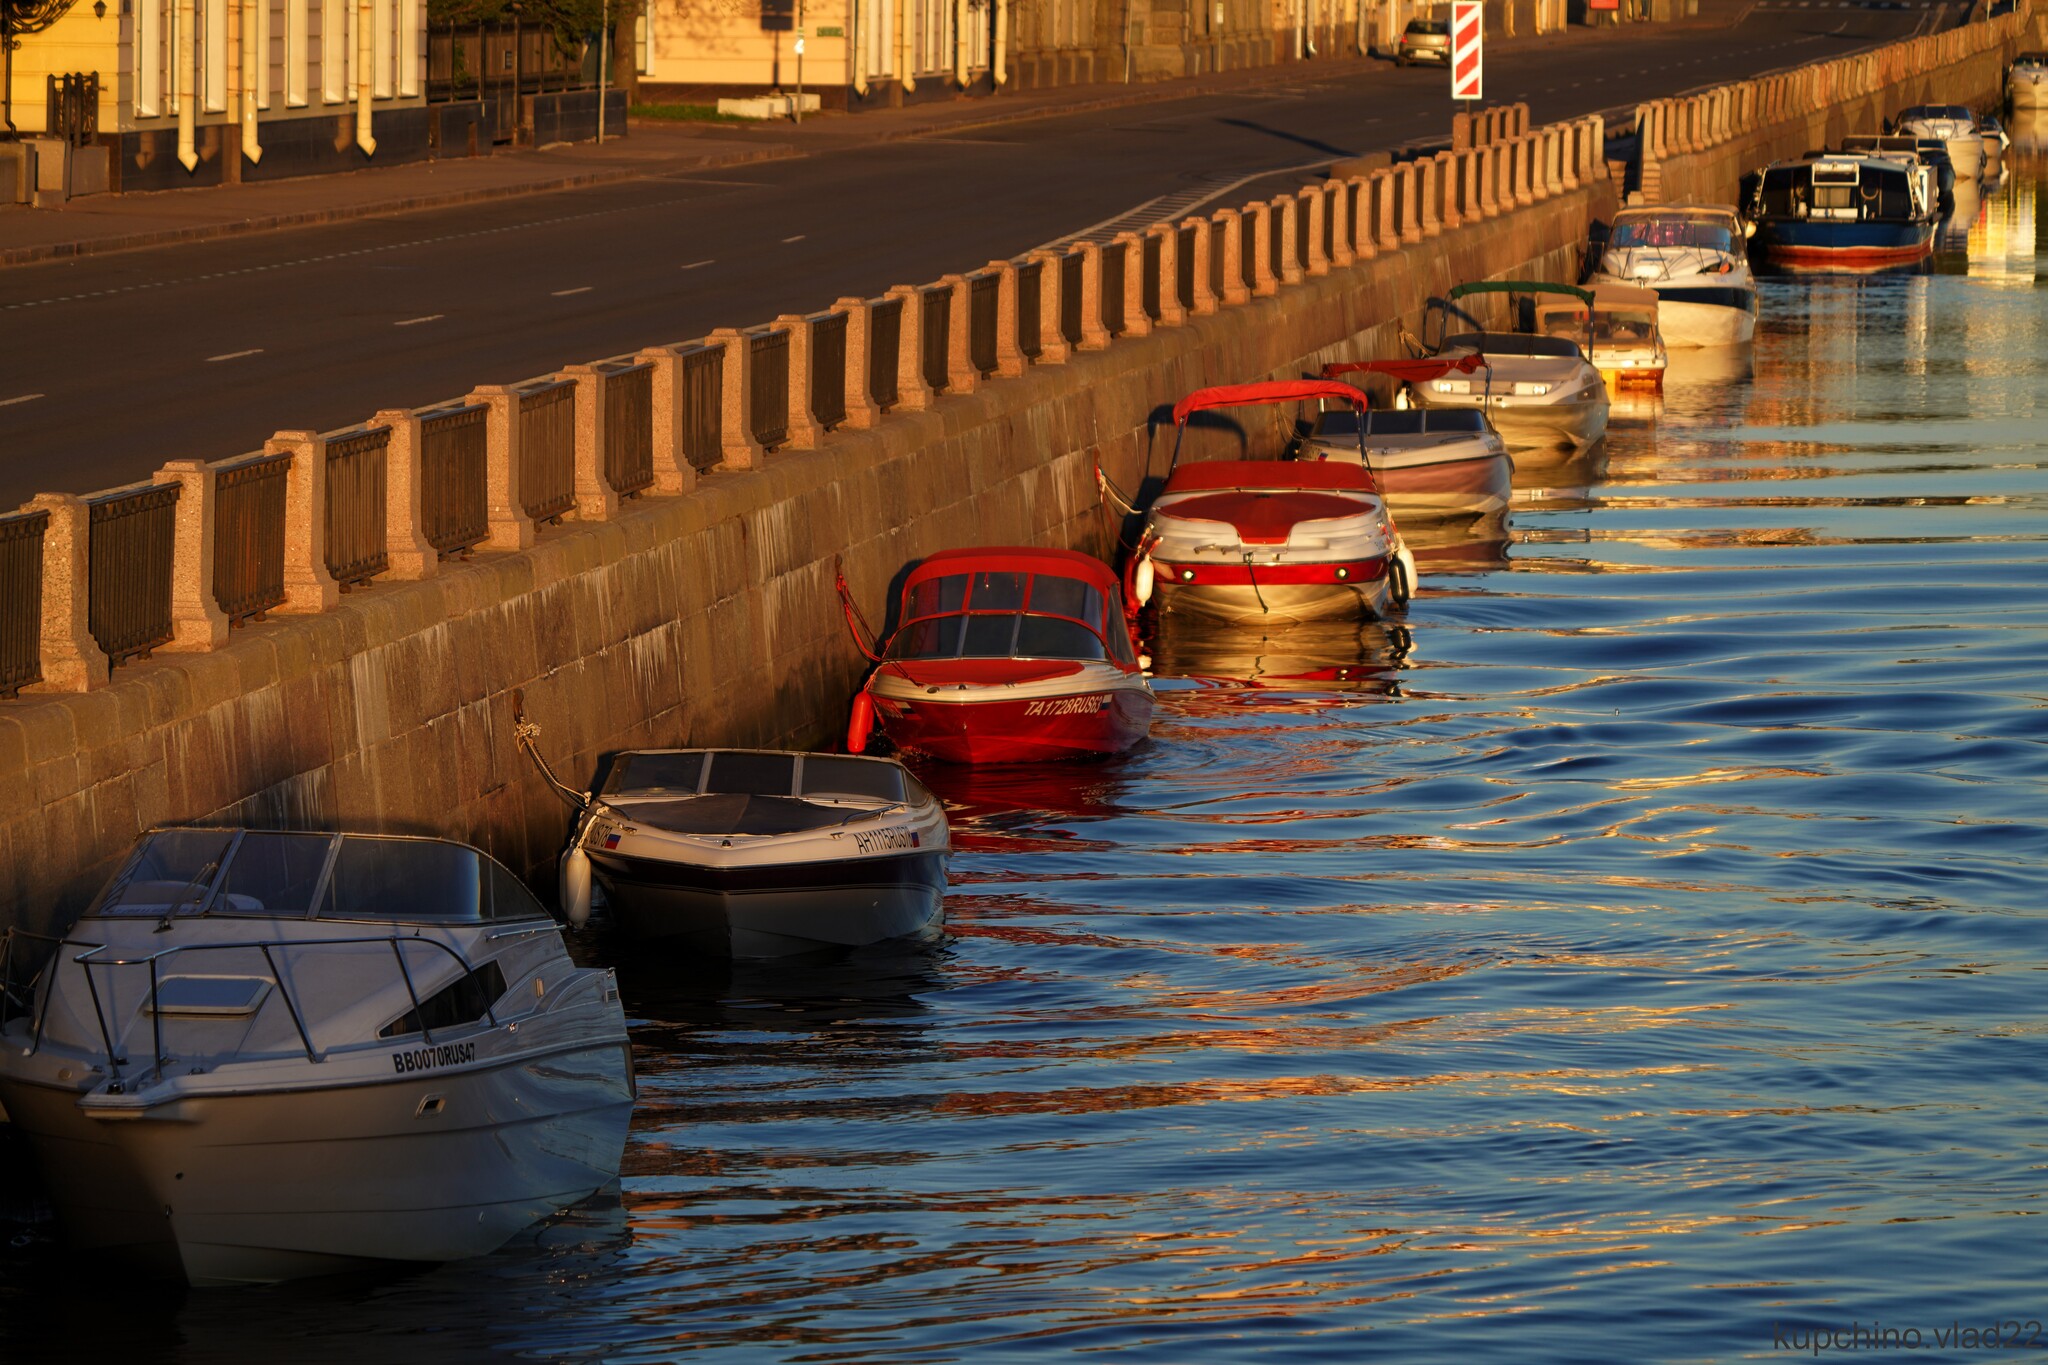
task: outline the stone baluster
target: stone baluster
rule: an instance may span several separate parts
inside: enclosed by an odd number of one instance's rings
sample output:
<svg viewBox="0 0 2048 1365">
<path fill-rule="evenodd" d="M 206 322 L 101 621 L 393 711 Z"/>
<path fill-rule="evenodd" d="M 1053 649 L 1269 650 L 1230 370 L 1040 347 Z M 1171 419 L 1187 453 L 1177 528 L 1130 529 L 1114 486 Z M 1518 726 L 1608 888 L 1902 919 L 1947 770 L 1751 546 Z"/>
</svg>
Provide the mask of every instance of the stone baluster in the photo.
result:
<svg viewBox="0 0 2048 1365">
<path fill-rule="evenodd" d="M 373 415 L 373 424 L 389 429 L 385 451 L 387 576 L 402 580 L 417 580 L 435 576 L 439 558 L 424 533 L 421 419 L 411 410 L 385 409 Z M 600 521 L 616 514 L 618 499 L 603 474 L 602 375 L 598 376 L 594 402 L 597 411 L 594 421 L 586 423 L 584 380 L 577 376 L 577 432 L 576 477 L 579 518 Z M 593 430 L 591 449 L 586 450 L 586 424 Z M 589 366 L 576 366 L 571 371 L 588 371 Z"/>
<path fill-rule="evenodd" d="M 872 397 L 871 376 L 873 343 L 873 304 L 863 296 L 844 296 L 835 301 L 831 310 L 846 316 L 845 343 L 844 406 L 846 414 L 841 426 L 853 430 L 873 429 L 880 421 L 882 414 Z"/>
<path fill-rule="evenodd" d="M 466 395 L 465 402 L 486 408 L 486 500 L 488 533 L 484 547 L 495 550 L 517 550 L 532 547 L 538 532 L 533 518 L 526 512 L 521 488 L 520 429 L 521 397 L 517 390 L 508 386 L 480 386 Z"/>
<path fill-rule="evenodd" d="M 39 631 L 41 681 L 23 691 L 82 692 L 107 684 L 110 672 L 109 660 L 89 631 L 89 506 L 77 495 L 45 493 L 34 497 L 23 509 L 48 513 L 42 541 L 42 580 Z"/>
<path fill-rule="evenodd" d="M 722 346 L 720 420 L 721 470 L 740 470 L 758 468 L 764 463 L 766 453 L 752 433 L 751 395 L 752 387 L 752 350 L 750 337 L 735 328 L 720 328 L 710 334 L 706 341 Z M 905 311 L 905 330 L 909 333 L 911 307 L 907 305 Z"/>
<path fill-rule="evenodd" d="M 177 484 L 180 490 L 174 509 L 170 601 L 172 640 L 160 648 L 173 651 L 208 651 L 224 645 L 229 635 L 229 619 L 216 602 L 213 591 L 216 470 L 206 462 L 188 459 L 169 462 L 153 474 L 152 482 L 158 485 Z"/>
</svg>

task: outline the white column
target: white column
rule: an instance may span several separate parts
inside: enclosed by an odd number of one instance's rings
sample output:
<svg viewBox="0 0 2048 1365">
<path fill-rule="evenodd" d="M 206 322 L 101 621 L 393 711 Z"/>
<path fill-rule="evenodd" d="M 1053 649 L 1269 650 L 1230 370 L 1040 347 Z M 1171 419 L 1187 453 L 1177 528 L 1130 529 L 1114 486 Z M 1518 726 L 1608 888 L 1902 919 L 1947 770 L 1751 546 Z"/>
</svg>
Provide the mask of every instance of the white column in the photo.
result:
<svg viewBox="0 0 2048 1365">
<path fill-rule="evenodd" d="M 421 92 L 424 64 L 425 13 L 420 0 L 398 0 L 398 93 L 404 97 L 416 97 Z"/>
<path fill-rule="evenodd" d="M 138 117 L 158 117 L 163 111 L 164 75 L 164 11 L 166 0 L 137 0 L 135 31 L 135 60 L 137 71 L 135 110 Z"/>
<path fill-rule="evenodd" d="M 393 0 L 372 0 L 373 45 L 371 57 L 372 87 L 374 98 L 390 99 L 395 91 L 392 77 L 395 49 L 393 29 L 395 4 Z"/>
<path fill-rule="evenodd" d="M 226 93 L 228 82 L 227 43 L 229 28 L 227 0 L 204 0 L 202 33 L 204 46 L 203 69 L 203 100 L 201 106 L 206 112 L 224 112 L 227 107 Z"/>
<path fill-rule="evenodd" d="M 308 0 L 285 0 L 285 29 L 284 76 L 286 104 L 292 107 L 302 107 L 308 102 L 310 49 L 308 39 Z"/>
<path fill-rule="evenodd" d="M 348 16 L 351 6 L 350 0 L 320 0 L 320 52 L 321 88 L 323 100 L 328 103 L 343 103 L 348 97 Z"/>
</svg>

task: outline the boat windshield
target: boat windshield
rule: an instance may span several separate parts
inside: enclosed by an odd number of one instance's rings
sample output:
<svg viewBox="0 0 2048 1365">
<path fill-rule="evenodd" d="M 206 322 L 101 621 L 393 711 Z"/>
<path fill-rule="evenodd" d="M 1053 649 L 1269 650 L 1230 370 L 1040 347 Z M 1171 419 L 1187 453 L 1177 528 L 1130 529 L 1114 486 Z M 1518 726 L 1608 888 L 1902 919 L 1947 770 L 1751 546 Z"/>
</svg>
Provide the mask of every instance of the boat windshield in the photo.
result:
<svg viewBox="0 0 2048 1365">
<path fill-rule="evenodd" d="M 766 751 L 718 750 L 673 752 L 638 751 L 620 755 L 613 763 L 602 793 L 608 798 L 686 798 L 701 794 L 787 797 L 868 799 L 895 802 L 904 800 L 904 771 L 895 763 L 861 758 Z"/>
<path fill-rule="evenodd" d="M 1508 356 L 1521 357 L 1580 358 L 1581 353 L 1575 341 L 1555 336 L 1490 332 L 1453 335 L 1445 339 L 1440 349 L 1445 353 L 1466 349 L 1481 352 L 1490 358 Z"/>
<path fill-rule="evenodd" d="M 1127 638 L 1119 622 L 1112 619 L 1121 606 L 1097 585 L 1055 574 L 1006 571 L 987 571 L 927 578 L 913 585 L 904 596 L 904 623 L 891 640 L 887 657 L 897 660 L 971 658 L 1025 658 L 1093 661 L 1113 657 L 1122 661 L 1128 653 Z"/>
<path fill-rule="evenodd" d="M 1487 429 L 1484 413 L 1470 408 L 1410 409 L 1372 410 L 1362 414 L 1367 437 L 1413 435 L 1457 432 L 1478 433 Z M 1361 415 L 1351 410 L 1332 410 L 1319 415 L 1313 434 L 1319 438 L 1357 435 Z"/>
<path fill-rule="evenodd" d="M 1618 221 L 1612 228 L 1607 243 L 1609 249 L 1657 248 L 1662 249 L 1701 249 L 1730 254 L 1735 250 L 1734 237 L 1730 228 L 1723 224 L 1674 217 Z"/>
<path fill-rule="evenodd" d="M 100 916 L 221 916 L 439 922 L 543 917 L 546 912 L 509 869 L 466 845 L 434 839 L 385 836 L 207 829 L 158 830 L 146 838 L 89 913 Z"/>
</svg>

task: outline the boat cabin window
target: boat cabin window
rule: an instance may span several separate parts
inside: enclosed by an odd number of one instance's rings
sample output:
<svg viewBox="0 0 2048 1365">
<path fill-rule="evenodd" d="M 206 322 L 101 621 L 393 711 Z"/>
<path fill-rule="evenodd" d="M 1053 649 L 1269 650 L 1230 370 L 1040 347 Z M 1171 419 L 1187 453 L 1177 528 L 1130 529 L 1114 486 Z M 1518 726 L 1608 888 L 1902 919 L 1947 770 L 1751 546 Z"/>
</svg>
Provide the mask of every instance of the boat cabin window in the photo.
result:
<svg viewBox="0 0 2048 1365">
<path fill-rule="evenodd" d="M 1480 351 L 1489 356 L 1580 358 L 1581 353 L 1576 343 L 1566 338 L 1518 333 L 1488 333 L 1454 334 L 1444 340 L 1441 349 L 1445 352 L 1461 349 Z"/>
<path fill-rule="evenodd" d="M 801 795 L 805 797 L 846 797 L 897 802 L 904 800 L 903 770 L 894 764 L 844 757 L 806 754 L 801 771 Z"/>
<path fill-rule="evenodd" d="M 1015 657 L 1090 661 L 1108 658 L 1129 662 L 1128 640 L 1117 617 L 1121 605 L 1095 584 L 1053 573 L 986 572 L 927 580 L 912 587 L 905 598 L 905 623 L 891 640 L 887 657 L 897 660 Z"/>
<path fill-rule="evenodd" d="M 889 657 L 897 660 L 1019 657 L 1092 661 L 1107 658 L 1104 642 L 1095 630 L 1076 621 L 1020 613 L 996 615 L 967 614 L 932 618 L 914 622 L 898 632 L 890 647 Z"/>
<path fill-rule="evenodd" d="M 1470 408 L 1418 409 L 1371 410 L 1363 414 L 1365 434 L 1369 436 L 1398 436 L 1445 432 L 1480 432 L 1486 430 L 1486 419 L 1479 410 Z M 1319 415 L 1313 435 L 1317 437 L 1348 437 L 1357 435 L 1360 415 L 1352 410 L 1330 410 Z"/>
<path fill-rule="evenodd" d="M 679 753 L 641 752 L 621 755 L 613 763 L 602 794 L 609 796 L 654 796 L 695 794 L 698 790 L 705 756 L 700 750 Z"/>
<path fill-rule="evenodd" d="M 1658 248 L 1662 249 L 1693 248 L 1731 254 L 1735 249 L 1733 232 L 1727 225 L 1717 223 L 1673 218 L 1651 218 L 1616 222 L 1612 227 L 1607 243 L 1608 249 Z"/>
<path fill-rule="evenodd" d="M 710 771 L 703 787 L 703 792 L 750 795 L 789 796 L 795 787 L 795 754 L 743 751 L 714 751 L 708 755 Z"/>
<path fill-rule="evenodd" d="M 438 1029 L 452 1028 L 484 1018 L 489 1010 L 505 993 L 506 985 L 499 964 L 494 960 L 464 974 L 445 987 L 420 1001 L 416 1009 L 411 1009 L 379 1031 L 379 1037 L 388 1039 Z"/>
</svg>

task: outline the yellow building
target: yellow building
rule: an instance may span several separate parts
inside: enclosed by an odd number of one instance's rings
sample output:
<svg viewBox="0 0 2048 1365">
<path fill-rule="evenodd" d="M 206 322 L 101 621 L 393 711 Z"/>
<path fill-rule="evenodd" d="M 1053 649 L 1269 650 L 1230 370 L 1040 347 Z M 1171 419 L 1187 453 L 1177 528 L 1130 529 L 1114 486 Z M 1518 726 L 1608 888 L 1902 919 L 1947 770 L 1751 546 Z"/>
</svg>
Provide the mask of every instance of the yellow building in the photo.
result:
<svg viewBox="0 0 2048 1365">
<path fill-rule="evenodd" d="M 74 73 L 98 74 L 98 146 L 106 148 L 110 188 L 132 190 L 281 177 L 417 160 L 430 150 L 425 83 L 425 0 L 80 0 L 49 30 L 25 39 L 13 59 L 12 116 L 25 137 L 43 133 L 51 120 L 45 105 L 46 77 Z"/>
</svg>

